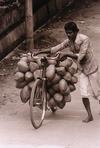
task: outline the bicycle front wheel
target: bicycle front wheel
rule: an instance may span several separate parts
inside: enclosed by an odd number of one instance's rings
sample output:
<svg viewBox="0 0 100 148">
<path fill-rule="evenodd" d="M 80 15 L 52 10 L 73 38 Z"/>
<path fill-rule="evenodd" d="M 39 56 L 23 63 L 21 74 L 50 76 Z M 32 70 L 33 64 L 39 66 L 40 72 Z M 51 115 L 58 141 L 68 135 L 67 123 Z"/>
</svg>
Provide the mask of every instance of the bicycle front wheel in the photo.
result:
<svg viewBox="0 0 100 148">
<path fill-rule="evenodd" d="M 46 94 L 44 86 L 43 81 L 39 79 L 37 79 L 34 83 L 31 94 L 30 103 L 30 111 L 31 121 L 34 128 L 37 129 L 41 126 L 44 119 L 46 107 Z"/>
</svg>

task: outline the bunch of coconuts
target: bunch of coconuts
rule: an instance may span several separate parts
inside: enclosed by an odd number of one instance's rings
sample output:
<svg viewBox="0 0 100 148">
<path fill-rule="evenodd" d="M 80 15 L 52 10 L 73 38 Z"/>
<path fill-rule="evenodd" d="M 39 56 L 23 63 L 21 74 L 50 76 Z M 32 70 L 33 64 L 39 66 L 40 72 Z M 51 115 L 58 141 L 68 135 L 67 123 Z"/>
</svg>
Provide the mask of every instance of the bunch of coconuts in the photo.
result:
<svg viewBox="0 0 100 148">
<path fill-rule="evenodd" d="M 46 69 L 46 75 L 47 81 L 46 85 L 47 93 L 47 98 L 49 106 L 53 107 L 54 106 L 59 106 L 57 107 L 62 108 L 65 106 L 66 102 L 71 102 L 71 92 L 75 91 L 76 89 L 75 85 L 78 81 L 77 77 L 76 76 L 77 69 L 75 66 L 73 61 L 69 58 L 67 58 L 67 59 L 63 61 L 59 61 L 59 63 L 54 59 L 48 59 L 48 66 Z M 33 59 L 30 52 L 26 54 L 23 54 L 23 55 L 20 60 L 17 64 L 17 67 L 15 73 L 16 88 L 17 88 L 21 89 L 20 94 L 21 100 L 24 104 L 25 103 L 30 99 L 32 87 L 34 87 L 34 83 L 37 78 L 38 77 L 42 77 L 42 73 L 40 68 L 41 64 L 41 62 L 39 58 L 36 60 Z"/>
</svg>

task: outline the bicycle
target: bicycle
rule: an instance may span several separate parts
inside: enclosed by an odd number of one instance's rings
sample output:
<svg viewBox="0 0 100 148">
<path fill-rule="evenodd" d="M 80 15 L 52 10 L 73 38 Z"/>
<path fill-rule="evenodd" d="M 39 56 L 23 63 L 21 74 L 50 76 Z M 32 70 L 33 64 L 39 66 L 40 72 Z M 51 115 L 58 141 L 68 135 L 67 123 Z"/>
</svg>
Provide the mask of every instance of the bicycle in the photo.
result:
<svg viewBox="0 0 100 148">
<path fill-rule="evenodd" d="M 45 56 L 41 57 L 41 60 L 40 57 L 36 56 L 37 57 L 32 56 L 33 58 L 33 59 L 37 60 L 35 59 L 40 59 L 41 63 L 41 66 L 40 67 L 42 71 L 42 77 L 38 77 L 35 81 L 31 92 L 30 103 L 30 115 L 32 124 L 35 129 L 37 129 L 42 125 L 45 115 L 46 110 L 51 109 L 52 112 L 55 112 L 57 110 L 57 106 L 51 106 L 53 107 L 48 106 L 47 93 L 46 86 L 47 86 L 46 82 L 47 83 L 46 73 L 46 69 L 48 65 L 48 59 L 52 59 L 51 60 L 53 59 L 57 61 L 59 58 L 59 54 L 55 57 L 51 57 L 53 58 Z"/>
</svg>

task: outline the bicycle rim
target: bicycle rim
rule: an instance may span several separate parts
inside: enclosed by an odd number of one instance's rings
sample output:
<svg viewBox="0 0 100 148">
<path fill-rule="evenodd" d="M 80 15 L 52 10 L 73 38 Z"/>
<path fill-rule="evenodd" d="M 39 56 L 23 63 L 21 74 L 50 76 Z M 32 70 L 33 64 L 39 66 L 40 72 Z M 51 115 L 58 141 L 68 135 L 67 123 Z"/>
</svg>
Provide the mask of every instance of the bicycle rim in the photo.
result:
<svg viewBox="0 0 100 148">
<path fill-rule="evenodd" d="M 46 93 L 44 89 L 42 84 L 39 83 L 43 80 L 38 80 L 40 79 L 36 80 L 32 89 L 30 101 L 30 111 L 31 121 L 34 128 L 37 129 L 41 126 L 44 119 L 46 107 Z"/>
</svg>

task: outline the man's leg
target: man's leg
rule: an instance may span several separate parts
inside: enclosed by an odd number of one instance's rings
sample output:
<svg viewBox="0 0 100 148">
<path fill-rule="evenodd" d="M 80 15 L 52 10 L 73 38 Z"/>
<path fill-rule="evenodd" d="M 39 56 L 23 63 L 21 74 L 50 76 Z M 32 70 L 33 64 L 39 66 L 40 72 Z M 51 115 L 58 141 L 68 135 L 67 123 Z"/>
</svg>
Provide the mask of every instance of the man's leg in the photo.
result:
<svg viewBox="0 0 100 148">
<path fill-rule="evenodd" d="M 98 71 L 96 71 L 96 72 L 90 75 L 89 74 L 89 79 L 90 83 L 93 96 L 98 102 L 99 100 L 99 105 L 100 103 L 100 72 Z M 99 110 L 99 114 L 100 116 L 100 112 Z"/>
<path fill-rule="evenodd" d="M 90 103 L 88 98 L 82 98 L 83 103 L 88 114 L 87 118 L 82 121 L 85 122 L 89 122 L 93 120 L 93 117 L 91 112 Z"/>
<path fill-rule="evenodd" d="M 93 117 L 91 112 L 90 103 L 88 98 L 89 94 L 89 90 L 87 89 L 89 89 L 89 85 L 90 85 L 88 77 L 83 73 L 81 73 L 79 78 L 80 82 L 80 90 L 82 98 L 83 103 L 88 114 L 87 118 L 84 120 L 82 121 L 84 122 L 88 122 L 93 120 Z"/>
</svg>

